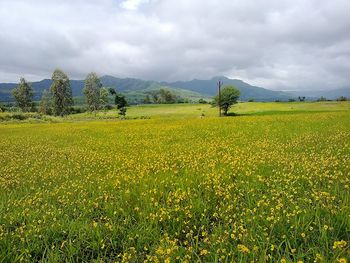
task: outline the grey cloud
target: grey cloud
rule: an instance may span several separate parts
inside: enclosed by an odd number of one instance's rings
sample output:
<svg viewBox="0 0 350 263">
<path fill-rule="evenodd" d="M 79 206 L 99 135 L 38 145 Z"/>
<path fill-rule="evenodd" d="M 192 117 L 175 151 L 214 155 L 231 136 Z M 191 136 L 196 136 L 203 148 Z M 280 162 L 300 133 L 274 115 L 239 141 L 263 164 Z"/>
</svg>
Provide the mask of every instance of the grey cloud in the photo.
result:
<svg viewBox="0 0 350 263">
<path fill-rule="evenodd" d="M 194 78 L 209 78 L 215 75 L 242 78 L 250 83 L 274 89 L 330 89 L 349 85 L 350 53 L 350 18 L 348 14 L 350 2 L 346 0 L 323 1 L 309 0 L 267 0 L 263 1 L 243 0 L 208 0 L 204 1 L 196 0 L 123 0 L 82 1 L 54 0 L 50 1 L 38 0 L 16 1 L 0 0 L 0 81 L 17 80 L 21 75 L 36 79 L 50 76 L 53 69 L 59 67 L 66 71 L 72 78 L 82 78 L 90 71 L 124 77 L 135 77 L 158 80 L 186 80 Z"/>
</svg>

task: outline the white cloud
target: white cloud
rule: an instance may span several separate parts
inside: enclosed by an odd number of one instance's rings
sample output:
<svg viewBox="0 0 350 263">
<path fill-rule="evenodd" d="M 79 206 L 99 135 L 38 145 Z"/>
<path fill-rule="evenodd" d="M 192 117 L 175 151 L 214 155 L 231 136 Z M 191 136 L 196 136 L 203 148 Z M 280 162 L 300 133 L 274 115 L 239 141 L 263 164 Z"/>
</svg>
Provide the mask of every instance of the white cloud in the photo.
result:
<svg viewBox="0 0 350 263">
<path fill-rule="evenodd" d="M 121 2 L 120 6 L 125 9 L 130 10 L 137 10 L 141 4 L 147 3 L 149 1 L 147 0 L 126 0 L 122 2 Z"/>
</svg>

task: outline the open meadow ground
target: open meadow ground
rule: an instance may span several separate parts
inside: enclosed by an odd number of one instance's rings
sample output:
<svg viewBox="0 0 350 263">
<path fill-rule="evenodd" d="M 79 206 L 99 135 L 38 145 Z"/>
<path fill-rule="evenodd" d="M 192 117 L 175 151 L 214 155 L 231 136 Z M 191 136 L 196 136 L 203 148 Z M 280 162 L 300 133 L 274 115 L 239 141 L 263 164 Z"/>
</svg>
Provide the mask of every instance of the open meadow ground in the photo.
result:
<svg viewBox="0 0 350 263">
<path fill-rule="evenodd" d="M 241 103 L 232 108 L 240 116 L 217 118 L 217 110 L 207 105 L 188 105 L 136 106 L 127 110 L 130 117 L 147 116 L 151 119 L 122 120 L 85 120 L 111 115 L 116 112 L 99 113 L 96 117 L 85 114 L 72 116 L 57 123 L 0 123 L 0 262 L 186 262 L 346 262 L 350 256 L 350 102 L 324 102 L 320 103 Z M 206 117 L 198 118 L 203 113 Z"/>
</svg>

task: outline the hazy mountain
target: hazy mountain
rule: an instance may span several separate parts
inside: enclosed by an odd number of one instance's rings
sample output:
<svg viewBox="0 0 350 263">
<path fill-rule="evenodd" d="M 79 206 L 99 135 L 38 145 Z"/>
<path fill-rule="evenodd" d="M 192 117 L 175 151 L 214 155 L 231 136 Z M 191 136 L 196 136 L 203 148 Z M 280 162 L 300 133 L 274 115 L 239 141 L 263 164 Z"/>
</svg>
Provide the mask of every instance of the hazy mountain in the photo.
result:
<svg viewBox="0 0 350 263">
<path fill-rule="evenodd" d="M 263 88 L 250 85 L 249 84 L 237 79 L 230 79 L 226 77 L 215 77 L 209 80 L 200 80 L 196 79 L 189 81 L 180 81 L 171 83 L 163 82 L 161 83 L 172 87 L 177 87 L 194 91 L 213 96 L 217 94 L 218 90 L 217 83 L 220 79 L 223 83 L 223 86 L 228 85 L 232 85 L 241 91 L 241 95 L 240 100 L 246 100 L 253 99 L 257 101 L 270 101 L 278 99 L 283 100 L 293 97 L 289 94 L 284 92 L 274 91 Z"/>
<path fill-rule="evenodd" d="M 143 101 L 144 97 L 152 91 L 160 90 L 161 88 L 169 90 L 178 97 L 187 98 L 194 100 L 198 100 L 200 98 L 207 98 L 209 97 L 200 93 L 175 87 L 168 87 L 154 81 L 146 81 L 138 79 L 128 78 L 118 78 L 111 76 L 104 76 L 100 78 L 103 86 L 118 89 L 116 90 L 124 94 L 125 94 L 128 100 L 133 103 L 139 103 Z M 0 101 L 6 102 L 7 101 L 13 101 L 12 91 L 17 85 L 17 83 L 0 83 Z M 52 79 L 45 79 L 40 81 L 31 83 L 34 91 L 34 100 L 40 100 L 43 89 L 49 89 L 52 83 Z M 84 80 L 70 80 L 72 91 L 74 97 L 79 97 L 83 96 Z"/>
<path fill-rule="evenodd" d="M 346 87 L 348 88 L 342 88 L 331 90 L 324 90 L 304 91 L 290 91 L 289 93 L 293 94 L 296 97 L 301 96 L 305 96 L 309 98 L 313 98 L 316 99 L 321 97 L 322 96 L 326 98 L 326 99 L 330 99 L 333 100 L 338 98 L 342 96 L 344 96 L 348 98 L 350 98 L 350 87 Z"/>
<path fill-rule="evenodd" d="M 279 91 L 274 91 L 263 88 L 250 85 L 249 84 L 237 79 L 231 79 L 224 77 L 217 77 L 207 80 L 199 80 L 197 79 L 189 81 L 165 82 L 147 81 L 131 78 L 118 78 L 111 76 L 104 76 L 100 78 L 103 86 L 114 88 L 123 93 L 133 102 L 141 102 L 146 94 L 151 90 L 158 90 L 162 88 L 169 89 L 178 96 L 185 98 L 195 99 L 202 98 L 208 98 L 214 96 L 217 92 L 217 83 L 220 79 L 224 85 L 233 85 L 241 91 L 241 100 L 246 100 L 253 99 L 257 101 L 272 101 L 277 99 L 282 100 L 287 100 L 297 95 Z M 44 89 L 49 89 L 52 83 L 51 79 L 46 79 L 36 82 L 32 82 L 32 86 L 35 92 L 34 99 L 39 100 Z M 18 85 L 14 83 L 0 83 L 0 101 L 8 101 L 13 100 L 11 95 L 12 89 Z M 84 80 L 71 80 L 71 84 L 73 96 L 78 97 L 83 95 Z"/>
</svg>

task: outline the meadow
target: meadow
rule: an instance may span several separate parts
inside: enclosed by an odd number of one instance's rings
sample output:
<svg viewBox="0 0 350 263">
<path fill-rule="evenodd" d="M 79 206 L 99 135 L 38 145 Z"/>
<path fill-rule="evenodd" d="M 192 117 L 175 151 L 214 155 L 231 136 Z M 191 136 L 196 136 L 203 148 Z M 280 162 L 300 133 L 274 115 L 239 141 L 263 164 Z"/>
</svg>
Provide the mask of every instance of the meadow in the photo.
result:
<svg viewBox="0 0 350 263">
<path fill-rule="evenodd" d="M 240 103 L 232 109 L 238 116 L 218 118 L 216 109 L 206 105 L 151 105 L 130 107 L 127 114 L 134 120 L 113 120 L 114 111 L 94 115 L 85 113 L 58 120 L 54 123 L 33 123 L 17 122 L 0 124 L 0 262 L 263 262 L 348 262 L 350 255 L 350 102 L 321 102 L 317 103 Z"/>
</svg>

